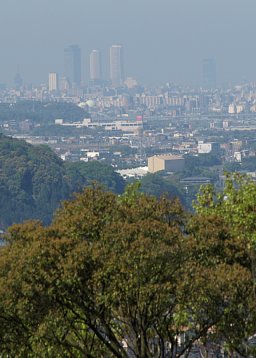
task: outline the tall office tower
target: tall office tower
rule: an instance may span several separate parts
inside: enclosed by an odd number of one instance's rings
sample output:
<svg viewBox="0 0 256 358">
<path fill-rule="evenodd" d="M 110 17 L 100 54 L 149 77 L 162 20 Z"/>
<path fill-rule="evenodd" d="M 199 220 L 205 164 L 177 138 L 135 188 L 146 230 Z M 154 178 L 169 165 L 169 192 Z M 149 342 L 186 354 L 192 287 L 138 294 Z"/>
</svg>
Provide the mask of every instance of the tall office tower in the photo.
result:
<svg viewBox="0 0 256 358">
<path fill-rule="evenodd" d="M 48 88 L 50 92 L 54 92 L 58 91 L 58 75 L 59 74 L 51 72 L 53 73 L 49 73 L 48 78 Z"/>
<path fill-rule="evenodd" d="M 23 84 L 23 80 L 19 72 L 17 72 L 14 78 L 14 85 L 16 90 L 20 90 Z"/>
<path fill-rule="evenodd" d="M 77 45 L 71 45 L 64 49 L 64 58 L 65 72 L 65 76 L 67 79 L 71 88 L 79 88 L 81 85 L 81 51 L 79 46 Z"/>
<path fill-rule="evenodd" d="M 98 50 L 92 50 L 91 54 L 90 55 L 90 80 L 94 82 L 96 82 L 102 80 L 102 73 L 101 56 L 101 52 Z"/>
<path fill-rule="evenodd" d="M 124 80 L 124 62 L 123 49 L 122 45 L 112 45 L 110 49 L 110 78 L 114 87 L 117 87 L 122 85 Z"/>
<path fill-rule="evenodd" d="M 214 59 L 210 58 L 203 60 L 202 67 L 203 87 L 206 89 L 212 89 L 216 88 L 216 63 Z"/>
</svg>

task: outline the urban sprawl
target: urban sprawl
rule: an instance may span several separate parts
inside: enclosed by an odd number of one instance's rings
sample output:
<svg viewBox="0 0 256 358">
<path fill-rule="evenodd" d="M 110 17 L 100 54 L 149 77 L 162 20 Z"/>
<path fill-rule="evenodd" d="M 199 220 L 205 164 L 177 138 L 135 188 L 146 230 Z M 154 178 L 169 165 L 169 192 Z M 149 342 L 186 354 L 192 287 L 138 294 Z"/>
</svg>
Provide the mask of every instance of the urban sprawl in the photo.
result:
<svg viewBox="0 0 256 358">
<path fill-rule="evenodd" d="M 3 83 L 0 87 L 0 105 L 8 111 L 14 111 L 25 103 L 30 104 L 29 111 L 27 107 L 22 118 L 15 119 L 15 116 L 0 117 L 0 129 L 4 134 L 25 139 L 28 143 L 49 145 L 63 160 L 84 161 L 98 160 L 112 165 L 124 178 L 141 177 L 149 172 L 153 173 L 164 170 L 170 174 L 186 170 L 186 158 L 197 157 L 206 153 L 208 160 L 212 162 L 207 171 L 187 172 L 179 181 L 185 186 L 211 182 L 221 185 L 225 169 L 233 169 L 255 175 L 256 127 L 256 83 L 245 83 L 224 89 L 216 86 L 216 65 L 214 59 L 205 59 L 202 63 L 202 85 L 198 88 L 185 88 L 169 82 L 160 86 L 150 87 L 142 86 L 136 79 L 124 76 L 124 54 L 122 45 L 113 45 L 110 49 L 109 80 L 103 79 L 101 54 L 100 50 L 93 50 L 90 55 L 90 81 L 83 86 L 81 71 L 81 51 L 79 45 L 70 45 L 64 51 L 65 73 L 61 76 L 56 72 L 48 73 L 48 83 L 37 86 L 24 84 L 21 75 L 17 73 L 13 86 L 7 87 Z M 76 107 L 83 110 L 84 116 L 65 118 L 56 117 L 45 121 L 35 120 L 38 102 L 45 107 L 55 104 L 72 104 L 72 108 Z"/>
</svg>

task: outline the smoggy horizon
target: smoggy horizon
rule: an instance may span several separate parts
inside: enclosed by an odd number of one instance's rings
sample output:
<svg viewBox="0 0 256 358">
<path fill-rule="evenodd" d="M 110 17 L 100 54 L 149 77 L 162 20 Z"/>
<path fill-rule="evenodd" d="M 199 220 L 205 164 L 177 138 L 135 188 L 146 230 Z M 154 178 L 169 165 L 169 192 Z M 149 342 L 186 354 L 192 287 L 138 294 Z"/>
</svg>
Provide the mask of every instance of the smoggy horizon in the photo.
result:
<svg viewBox="0 0 256 358">
<path fill-rule="evenodd" d="M 254 44 L 254 16 L 256 5 L 254 0 L 221 0 L 171 0 L 132 0 L 128 2 L 117 0 L 57 0 L 53 2 L 49 0 L 25 0 L 21 2 L 17 0 L 9 0 L 8 3 L 2 4 L 0 16 L 1 49 L 0 66 L 0 83 L 11 84 L 18 69 L 26 83 L 35 83 L 46 82 L 49 71 L 63 74 L 64 58 L 64 48 L 73 44 L 78 44 L 82 52 L 82 76 L 85 83 L 89 78 L 89 54 L 94 49 L 98 49 L 102 52 L 103 77 L 109 80 L 109 48 L 114 44 L 122 44 L 124 49 L 125 77 L 135 77 L 142 84 L 156 84 L 169 81 L 184 85 L 200 85 L 202 81 L 202 61 L 206 58 L 212 58 L 216 60 L 217 85 L 221 86 L 239 82 L 256 80 L 256 50 Z"/>
</svg>

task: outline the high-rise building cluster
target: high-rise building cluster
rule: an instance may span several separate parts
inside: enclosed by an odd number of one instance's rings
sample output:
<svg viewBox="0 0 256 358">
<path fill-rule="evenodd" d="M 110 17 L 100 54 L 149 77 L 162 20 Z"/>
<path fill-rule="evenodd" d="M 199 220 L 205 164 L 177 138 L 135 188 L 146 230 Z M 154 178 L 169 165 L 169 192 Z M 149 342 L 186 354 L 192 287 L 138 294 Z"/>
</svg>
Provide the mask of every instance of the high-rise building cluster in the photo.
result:
<svg viewBox="0 0 256 358">
<path fill-rule="evenodd" d="M 64 49 L 64 76 L 59 78 L 57 73 L 53 72 L 49 73 L 48 86 L 50 92 L 57 92 L 58 90 L 65 91 L 65 90 L 76 91 L 82 86 L 82 69 L 81 50 L 78 45 L 70 45 Z M 119 44 L 117 45 L 111 45 L 109 52 L 109 75 L 110 85 L 113 87 L 121 87 L 124 83 L 125 78 L 124 75 L 124 61 L 123 46 Z M 105 82 L 102 69 L 102 58 L 101 51 L 97 49 L 93 49 L 90 54 L 89 60 L 90 72 L 90 84 L 95 85 L 100 85 Z"/>
</svg>

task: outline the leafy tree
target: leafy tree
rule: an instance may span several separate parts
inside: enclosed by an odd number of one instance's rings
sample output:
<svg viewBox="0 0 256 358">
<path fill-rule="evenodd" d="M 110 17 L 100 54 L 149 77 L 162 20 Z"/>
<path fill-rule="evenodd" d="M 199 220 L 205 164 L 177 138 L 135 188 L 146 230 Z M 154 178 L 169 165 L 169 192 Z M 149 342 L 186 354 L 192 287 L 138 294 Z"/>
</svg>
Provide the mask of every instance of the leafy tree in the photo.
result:
<svg viewBox="0 0 256 358">
<path fill-rule="evenodd" d="M 225 186 L 223 191 L 219 193 L 216 192 L 213 186 L 204 186 L 201 192 L 198 196 L 197 203 L 194 204 L 198 213 L 210 213 L 214 212 L 217 213 L 224 218 L 226 223 L 231 231 L 233 233 L 239 238 L 243 239 L 249 248 L 253 247 L 256 242 L 256 213 L 255 209 L 256 201 L 256 186 L 251 178 L 236 173 L 234 174 L 226 174 Z"/>
<path fill-rule="evenodd" d="M 225 187 L 222 193 L 216 193 L 212 186 L 207 186 L 202 189 L 195 206 L 199 216 L 203 216 L 205 222 L 210 216 L 214 215 L 221 221 L 231 237 L 228 248 L 229 254 L 226 259 L 229 257 L 242 268 L 251 274 L 251 282 L 245 292 L 244 305 L 236 304 L 228 313 L 228 317 L 220 327 L 220 331 L 230 347 L 245 356 L 249 355 L 249 350 L 247 338 L 255 333 L 256 328 L 255 323 L 255 295 L 256 273 L 256 212 L 255 208 L 256 202 L 256 185 L 250 178 L 236 174 L 229 174 L 226 178 Z M 223 247 L 222 250 L 226 254 L 227 247 Z M 243 292 L 239 292 L 240 298 Z M 235 249 L 233 253 L 229 251 Z"/>
<path fill-rule="evenodd" d="M 229 162 L 231 163 L 226 163 L 224 166 L 224 170 L 227 172 L 235 172 L 240 171 L 242 170 L 241 163 L 235 162 Z"/>
<path fill-rule="evenodd" d="M 88 113 L 83 109 L 72 103 L 50 102 L 26 101 L 23 101 L 12 104 L 0 103 L 0 121 L 8 121 L 15 120 L 18 122 L 25 119 L 31 119 L 32 122 L 44 124 L 52 124 L 54 119 L 60 118 L 65 120 L 72 121 L 79 121 L 87 117 Z"/>
<path fill-rule="evenodd" d="M 249 299 L 252 280 L 247 253 L 239 236 L 235 242 L 224 220 L 213 213 L 208 217 L 203 212 L 189 220 L 178 202 L 163 197 L 159 199 L 140 193 L 130 186 L 124 195 L 119 196 L 96 187 L 88 187 L 72 201 L 65 202 L 58 211 L 51 226 L 44 228 L 37 222 L 31 222 L 11 227 L 7 237 L 8 243 L 0 252 L 0 350 L 2 354 L 15 356 L 120 357 L 165 357 L 168 353 L 172 358 L 188 354 L 194 342 L 219 341 L 230 326 L 227 341 L 237 348 L 243 334 L 251 332 L 247 321 L 247 330 L 240 330 L 243 323 L 250 318 L 249 308 L 254 308 L 253 301 Z M 237 329 L 233 328 L 237 318 L 242 319 Z M 184 335 L 184 343 L 178 344 L 178 338 Z M 236 329 L 240 334 L 234 340 Z"/>
<path fill-rule="evenodd" d="M 181 202 L 184 202 L 184 194 L 177 184 L 166 178 L 161 175 L 161 174 L 158 173 L 154 174 L 148 174 L 144 177 L 141 180 L 141 185 L 140 190 L 145 193 L 149 195 L 153 195 L 157 197 L 160 197 L 165 194 L 169 196 L 171 198 L 175 198 L 173 197 L 179 198 Z"/>
<path fill-rule="evenodd" d="M 111 167 L 100 163 L 84 163 L 66 164 L 46 146 L 33 146 L 22 141 L 2 136 L 0 139 L 0 187 L 1 191 L 0 198 L 0 229 L 5 228 L 14 223 L 20 222 L 30 219 L 41 219 L 45 225 L 51 222 L 53 213 L 58 207 L 61 200 L 70 198 L 74 192 L 81 191 L 85 185 L 91 185 L 91 181 L 98 181 L 107 187 L 110 190 L 121 193 L 124 187 L 124 181 Z"/>
<path fill-rule="evenodd" d="M 254 157 L 243 158 L 241 165 L 242 169 L 243 170 L 252 171 L 250 172 L 255 172 L 256 170 L 256 156 L 252 156 Z"/>
<path fill-rule="evenodd" d="M 87 163 L 80 162 L 74 163 L 66 163 L 65 166 L 67 170 L 67 174 L 78 173 L 78 177 L 83 178 L 83 187 L 85 184 L 90 185 L 94 182 L 97 182 L 106 188 L 116 193 L 122 193 L 124 190 L 124 181 L 122 177 L 117 173 L 115 171 L 111 166 L 104 163 L 101 163 L 97 161 L 92 161 Z M 75 174 L 74 180 L 75 182 L 77 174 Z"/>
<path fill-rule="evenodd" d="M 225 170 L 229 172 L 245 171 L 252 172 L 256 171 L 256 158 L 255 156 L 253 157 L 243 158 L 241 163 L 234 162 L 230 163 L 227 163 L 224 167 Z"/>
<path fill-rule="evenodd" d="M 198 156 L 190 155 L 186 155 L 185 158 L 185 168 L 182 172 L 182 177 L 196 176 L 205 175 L 204 171 L 207 170 L 209 176 L 209 168 L 210 168 L 217 165 L 221 165 L 221 160 L 220 156 L 214 154 L 208 153 L 210 154 L 199 154 Z"/>
</svg>

